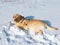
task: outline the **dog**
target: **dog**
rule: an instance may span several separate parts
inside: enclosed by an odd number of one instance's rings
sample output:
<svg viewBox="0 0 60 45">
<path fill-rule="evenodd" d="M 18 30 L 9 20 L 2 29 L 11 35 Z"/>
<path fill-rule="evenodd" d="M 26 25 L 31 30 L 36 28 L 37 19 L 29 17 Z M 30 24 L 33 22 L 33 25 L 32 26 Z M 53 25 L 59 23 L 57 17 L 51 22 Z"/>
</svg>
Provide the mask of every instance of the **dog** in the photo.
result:
<svg viewBox="0 0 60 45">
<path fill-rule="evenodd" d="M 58 28 L 48 26 L 48 24 L 42 20 L 33 19 L 31 20 L 27 19 L 23 16 L 19 14 L 15 14 L 13 17 L 13 19 L 15 23 L 15 25 L 21 28 L 21 29 L 28 30 L 32 30 L 37 33 L 39 34 L 43 34 L 43 31 L 46 29 L 51 30 L 55 31 L 53 30 L 58 30 Z"/>
</svg>

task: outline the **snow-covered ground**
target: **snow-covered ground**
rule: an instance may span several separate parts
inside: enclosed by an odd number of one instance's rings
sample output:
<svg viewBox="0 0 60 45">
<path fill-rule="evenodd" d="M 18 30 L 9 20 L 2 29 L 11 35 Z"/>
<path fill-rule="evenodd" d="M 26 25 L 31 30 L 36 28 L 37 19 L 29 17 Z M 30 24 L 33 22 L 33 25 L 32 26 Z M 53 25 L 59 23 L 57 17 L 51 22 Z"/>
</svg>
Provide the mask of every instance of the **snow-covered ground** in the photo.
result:
<svg viewBox="0 0 60 45">
<path fill-rule="evenodd" d="M 58 31 L 49 31 L 49 30 L 46 30 L 46 33 L 50 35 L 54 35 L 57 34 L 57 37 L 56 37 L 60 41 L 60 38 L 59 37 L 60 37 L 59 33 L 60 34 L 60 22 L 59 19 L 60 19 L 60 0 L 22 0 L 22 1 L 20 0 L 17 1 L 16 0 L 15 1 L 14 0 L 12 1 L 12 0 L 9 1 L 9 0 L 7 2 L 3 0 L 0 0 L 0 26 L 1 27 L 0 30 L 3 30 L 2 25 L 4 25 L 13 20 L 12 17 L 16 13 L 22 14 L 24 16 L 30 18 L 40 19 L 46 21 L 46 22 L 49 22 L 49 25 L 51 25 L 58 28 Z M 1 34 L 0 35 L 2 37 L 2 39 L 0 38 L 1 40 L 0 40 L 0 45 L 5 45 L 6 44 L 6 45 L 9 45 L 6 39 L 6 37 Z M 19 2 L 19 3 L 18 3 Z M 23 40 L 23 39 L 22 39 Z M 14 42 L 14 41 L 13 41 Z M 22 41 L 23 42 L 23 41 Z M 11 43 L 12 43 L 12 42 Z M 26 42 L 27 43 L 27 42 Z M 15 43 L 14 43 L 15 44 Z M 25 43 L 24 43 L 25 44 Z M 38 44 L 39 44 L 39 43 Z M 32 45 L 32 44 L 31 45 Z"/>
<path fill-rule="evenodd" d="M 16 26 L 14 24 L 13 26 L 11 22 L 9 22 L 9 23 L 5 25 L 1 28 L 4 28 L 0 31 L 2 36 L 0 36 L 0 38 L 1 42 L 3 38 L 4 39 L 3 42 L 4 43 L 5 42 L 10 45 L 60 45 L 60 42 L 57 37 L 58 37 L 58 36 L 54 34 L 55 35 L 50 35 L 46 33 L 43 34 L 45 35 L 40 35 L 35 33 L 34 31 L 28 31 L 30 30 L 26 31 L 28 30 L 22 30 Z M 30 34 L 30 32 L 31 32 L 31 33 Z M 2 44 L 1 43 L 1 45 L 2 45 Z"/>
</svg>

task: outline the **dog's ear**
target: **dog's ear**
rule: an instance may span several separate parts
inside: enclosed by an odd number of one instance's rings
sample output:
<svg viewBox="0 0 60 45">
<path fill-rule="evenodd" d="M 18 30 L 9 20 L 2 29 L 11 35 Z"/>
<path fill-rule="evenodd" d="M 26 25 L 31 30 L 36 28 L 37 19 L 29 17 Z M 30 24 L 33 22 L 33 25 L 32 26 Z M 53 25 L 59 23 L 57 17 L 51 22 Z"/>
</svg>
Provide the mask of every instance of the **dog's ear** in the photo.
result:
<svg viewBox="0 0 60 45">
<path fill-rule="evenodd" d="M 19 17 L 20 21 L 21 19 L 25 19 L 24 16 L 23 16 L 20 14 L 15 14 Z"/>
<path fill-rule="evenodd" d="M 16 18 L 25 18 L 20 14 L 14 14 L 13 18 L 15 19 Z"/>
</svg>

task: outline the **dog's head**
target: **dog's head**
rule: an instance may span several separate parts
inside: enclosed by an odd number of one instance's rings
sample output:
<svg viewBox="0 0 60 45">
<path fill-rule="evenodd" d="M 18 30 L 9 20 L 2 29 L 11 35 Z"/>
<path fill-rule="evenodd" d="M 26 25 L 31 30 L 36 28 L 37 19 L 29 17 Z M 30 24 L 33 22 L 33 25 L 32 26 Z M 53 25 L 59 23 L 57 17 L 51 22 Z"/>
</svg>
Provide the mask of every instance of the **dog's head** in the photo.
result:
<svg viewBox="0 0 60 45">
<path fill-rule="evenodd" d="M 15 14 L 13 17 L 13 18 L 15 22 L 19 22 L 20 20 L 25 19 L 22 15 L 18 14 Z"/>
</svg>

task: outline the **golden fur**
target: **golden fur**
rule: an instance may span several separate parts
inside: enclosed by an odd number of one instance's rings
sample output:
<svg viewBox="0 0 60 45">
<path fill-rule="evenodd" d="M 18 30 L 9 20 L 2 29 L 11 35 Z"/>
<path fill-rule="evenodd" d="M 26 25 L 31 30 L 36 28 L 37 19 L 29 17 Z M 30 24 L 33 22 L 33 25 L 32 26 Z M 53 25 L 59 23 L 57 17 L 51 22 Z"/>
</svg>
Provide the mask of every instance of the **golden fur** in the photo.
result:
<svg viewBox="0 0 60 45">
<path fill-rule="evenodd" d="M 15 14 L 13 17 L 16 27 L 17 26 L 23 29 L 28 30 L 32 30 L 39 34 L 43 34 L 43 30 L 45 29 L 52 30 L 57 30 L 57 28 L 48 26 L 47 23 L 43 22 L 45 21 L 35 19 L 31 20 L 29 20 L 25 18 L 21 15 L 19 14 Z"/>
</svg>

